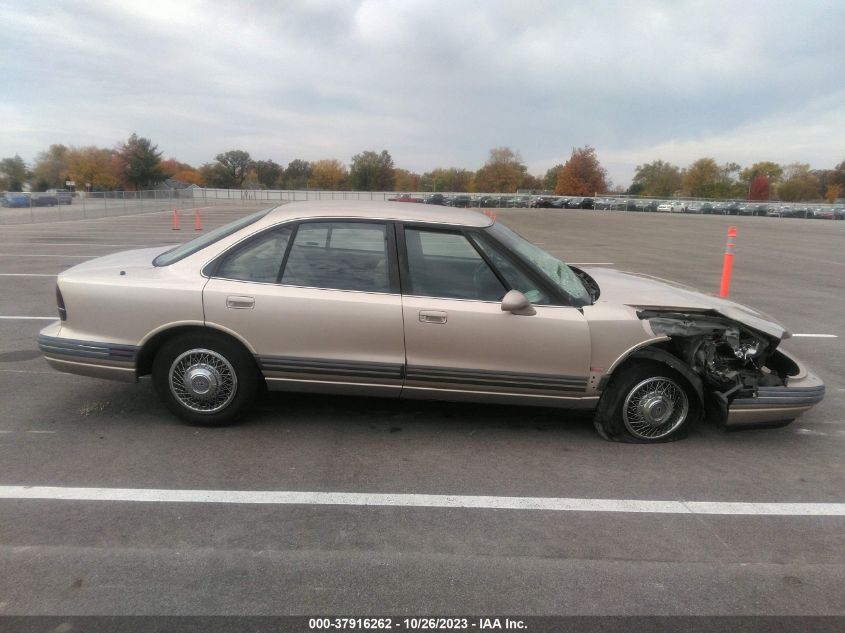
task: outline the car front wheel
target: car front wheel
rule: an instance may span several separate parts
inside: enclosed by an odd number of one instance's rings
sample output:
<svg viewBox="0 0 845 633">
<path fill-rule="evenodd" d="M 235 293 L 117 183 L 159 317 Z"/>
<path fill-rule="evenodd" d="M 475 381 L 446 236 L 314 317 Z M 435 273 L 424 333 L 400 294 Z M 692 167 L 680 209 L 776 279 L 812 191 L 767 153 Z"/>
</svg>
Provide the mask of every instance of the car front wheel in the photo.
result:
<svg viewBox="0 0 845 633">
<path fill-rule="evenodd" d="M 659 363 L 642 362 L 623 368 L 612 379 L 597 410 L 594 423 L 599 434 L 605 439 L 640 443 L 651 443 L 673 441 L 683 436 L 689 424 L 697 414 L 697 408 L 686 381 L 677 372 Z"/>
<path fill-rule="evenodd" d="M 193 333 L 174 338 L 163 345 L 154 359 L 152 377 L 155 388 L 159 396 L 173 413 L 190 424 L 202 426 L 221 426 L 235 422 L 250 410 L 256 396 L 258 385 L 258 373 L 253 359 L 246 350 L 236 343 L 220 336 Z"/>
</svg>

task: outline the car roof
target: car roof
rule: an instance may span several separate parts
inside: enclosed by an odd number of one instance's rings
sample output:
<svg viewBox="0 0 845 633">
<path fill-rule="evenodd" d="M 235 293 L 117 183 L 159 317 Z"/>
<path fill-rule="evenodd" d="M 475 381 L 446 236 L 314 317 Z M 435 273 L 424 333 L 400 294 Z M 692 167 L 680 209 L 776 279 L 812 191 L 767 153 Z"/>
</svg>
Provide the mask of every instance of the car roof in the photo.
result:
<svg viewBox="0 0 845 633">
<path fill-rule="evenodd" d="M 391 220 L 410 222 L 457 225 L 471 227 L 488 227 L 494 222 L 490 217 L 477 212 L 464 209 L 412 203 L 360 200 L 318 200 L 312 201 L 293 202 L 281 205 L 271 210 L 264 219 L 265 223 L 275 224 L 281 221 L 318 218 L 337 218 Z"/>
</svg>

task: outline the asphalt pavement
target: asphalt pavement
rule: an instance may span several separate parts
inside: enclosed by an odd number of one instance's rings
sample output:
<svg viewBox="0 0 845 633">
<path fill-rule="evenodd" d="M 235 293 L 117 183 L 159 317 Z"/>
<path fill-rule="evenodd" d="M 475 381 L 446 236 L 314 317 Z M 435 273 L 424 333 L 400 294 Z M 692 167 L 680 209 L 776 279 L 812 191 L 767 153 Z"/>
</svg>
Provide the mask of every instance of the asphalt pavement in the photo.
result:
<svg viewBox="0 0 845 633">
<path fill-rule="evenodd" d="M 671 215 L 579 210 L 498 210 L 496 218 L 566 261 L 648 273 L 717 292 L 728 225 L 738 226 L 731 298 L 770 313 L 798 335 L 783 346 L 807 363 L 828 385 L 825 401 L 785 428 L 726 433 L 707 426 L 696 427 L 684 441 L 652 446 L 606 443 L 595 434 L 589 415 L 544 409 L 269 393 L 245 423 L 220 430 L 184 426 L 158 401 L 149 382 L 123 384 L 56 373 L 40 357 L 34 337 L 55 316 L 55 273 L 87 259 L 126 249 L 185 241 L 197 234 L 189 221 L 173 232 L 169 213 L 0 227 L 0 486 L 171 491 L 285 491 L 469 497 L 645 501 L 843 504 L 845 492 L 845 222 L 781 218 Z M 27 499 L 0 498 L 0 615 L 522 614 L 527 615 L 845 615 L 845 516 L 672 512 L 565 510 L 442 507 L 374 504 L 179 502 L 155 500 L 150 501 Z M 203 210 L 204 231 L 249 212 L 253 207 Z"/>
</svg>

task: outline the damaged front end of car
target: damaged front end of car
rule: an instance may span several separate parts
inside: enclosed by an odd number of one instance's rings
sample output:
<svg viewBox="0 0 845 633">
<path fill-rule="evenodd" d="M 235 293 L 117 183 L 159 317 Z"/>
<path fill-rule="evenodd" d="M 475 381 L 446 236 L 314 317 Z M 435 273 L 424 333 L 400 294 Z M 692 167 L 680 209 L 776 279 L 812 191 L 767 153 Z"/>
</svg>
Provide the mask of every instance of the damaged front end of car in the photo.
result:
<svg viewBox="0 0 845 633">
<path fill-rule="evenodd" d="M 726 317 L 715 311 L 694 312 L 651 309 L 637 311 L 639 318 L 647 322 L 655 335 L 668 337 L 665 349 L 692 370 L 702 383 L 707 417 L 728 428 L 784 425 L 790 422 L 823 399 L 825 390 L 823 382 L 799 362 L 778 347 L 782 339 L 790 336 L 785 330 L 781 338 Z"/>
</svg>

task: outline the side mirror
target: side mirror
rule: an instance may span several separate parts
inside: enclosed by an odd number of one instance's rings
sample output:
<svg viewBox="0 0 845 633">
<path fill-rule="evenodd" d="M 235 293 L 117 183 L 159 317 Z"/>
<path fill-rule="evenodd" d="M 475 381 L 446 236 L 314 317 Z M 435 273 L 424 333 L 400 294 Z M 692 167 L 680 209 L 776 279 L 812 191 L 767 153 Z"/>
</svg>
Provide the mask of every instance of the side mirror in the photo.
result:
<svg viewBox="0 0 845 633">
<path fill-rule="evenodd" d="M 533 307 L 530 302 L 524 294 L 516 290 L 510 290 L 504 297 L 502 301 L 501 310 L 507 312 L 517 315 L 531 316 L 537 313 Z"/>
</svg>

